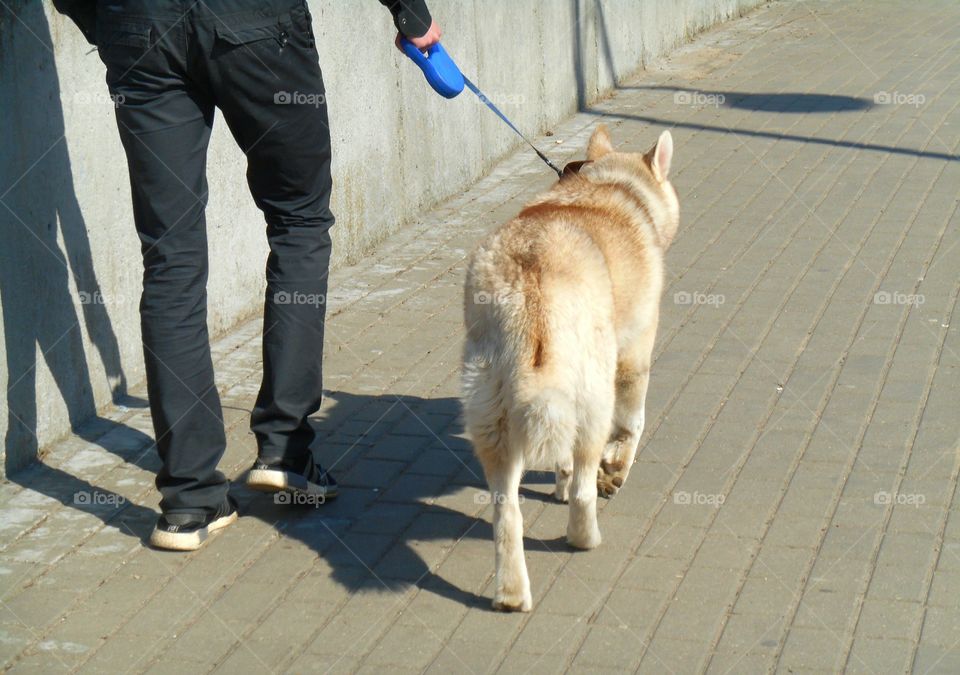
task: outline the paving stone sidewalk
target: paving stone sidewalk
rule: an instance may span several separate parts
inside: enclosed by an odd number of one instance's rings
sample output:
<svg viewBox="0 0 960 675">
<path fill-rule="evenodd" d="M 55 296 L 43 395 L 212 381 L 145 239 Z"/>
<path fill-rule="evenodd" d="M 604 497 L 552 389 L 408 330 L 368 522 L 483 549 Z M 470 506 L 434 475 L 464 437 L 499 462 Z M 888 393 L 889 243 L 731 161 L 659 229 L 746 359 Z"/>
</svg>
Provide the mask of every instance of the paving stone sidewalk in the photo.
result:
<svg viewBox="0 0 960 675">
<path fill-rule="evenodd" d="M 954 2 L 803 2 L 779 2 L 704 35 L 537 141 L 559 160 L 578 158 L 594 125 L 603 118 L 623 149 L 645 150 L 663 127 L 673 128 L 683 219 L 672 250 L 641 454 L 622 493 L 601 505 L 602 547 L 574 553 L 563 544 L 567 508 L 552 503 L 550 474 L 528 473 L 523 490 L 527 556 L 533 586 L 534 612 L 509 615 L 489 611 L 493 562 L 489 506 L 481 474 L 458 422 L 458 370 L 464 259 L 479 238 L 550 182 L 550 175 L 528 151 L 514 154 L 468 191 L 431 211 L 358 264 L 333 274 L 326 352 L 328 398 L 317 420 L 320 459 L 343 481 L 342 497 L 320 508 L 286 506 L 237 486 L 244 516 L 200 551 L 186 555 L 152 551 L 142 544 L 156 517 L 149 415 L 145 408 L 114 409 L 0 487 L 0 660 L 13 672 L 597 672 L 960 672 L 960 505 L 956 493 L 960 452 L 960 317 L 955 318 L 960 269 L 960 5 Z M 223 470 L 237 478 L 255 455 L 247 417 L 259 383 L 259 321 L 250 321 L 216 342 L 215 359 L 229 435 Z"/>
</svg>

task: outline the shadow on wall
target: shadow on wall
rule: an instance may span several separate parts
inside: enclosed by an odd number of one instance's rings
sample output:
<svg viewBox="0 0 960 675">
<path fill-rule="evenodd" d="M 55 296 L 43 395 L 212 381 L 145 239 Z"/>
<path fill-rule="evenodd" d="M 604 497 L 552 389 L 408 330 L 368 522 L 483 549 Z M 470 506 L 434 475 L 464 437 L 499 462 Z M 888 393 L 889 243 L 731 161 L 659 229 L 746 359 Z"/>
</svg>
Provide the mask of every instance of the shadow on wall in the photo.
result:
<svg viewBox="0 0 960 675">
<path fill-rule="evenodd" d="M 38 452 L 38 417 L 43 418 L 43 402 L 37 400 L 37 367 L 43 358 L 66 404 L 72 430 L 90 441 L 89 421 L 96 422 L 96 408 L 83 346 L 84 329 L 98 352 L 117 401 L 126 395 L 126 386 L 117 339 L 113 331 L 93 265 L 85 221 L 77 200 L 66 140 L 58 77 L 43 3 L 21 0 L 0 7 L 0 100 L 0 126 L 8 140 L 0 151 L 0 303 L 2 309 L 6 380 L 3 413 L 8 418 L 4 441 L 4 469 L 8 475 L 34 460 Z M 78 294 L 72 294 L 68 281 L 72 275 Z"/>
<path fill-rule="evenodd" d="M 603 0 L 571 0 L 572 11 L 579 30 L 575 30 L 573 56 L 578 88 L 578 103 L 580 112 L 615 119 L 626 119 L 644 122 L 660 127 L 689 129 L 756 138 L 790 141 L 951 161 L 960 161 L 960 155 L 880 144 L 857 142 L 724 126 L 659 117 L 630 114 L 614 114 L 591 107 L 587 102 L 587 96 L 584 63 L 584 43 L 581 19 L 585 13 L 586 3 L 594 2 L 597 48 L 614 78 L 619 80 Z M 625 87 L 616 82 L 614 90 L 674 91 L 673 99 L 678 111 L 687 111 L 692 104 L 710 108 L 714 106 L 761 112 L 785 114 L 826 114 L 867 111 L 876 106 L 873 99 L 837 94 L 786 92 L 749 92 L 698 90 L 686 87 L 661 85 Z"/>
</svg>

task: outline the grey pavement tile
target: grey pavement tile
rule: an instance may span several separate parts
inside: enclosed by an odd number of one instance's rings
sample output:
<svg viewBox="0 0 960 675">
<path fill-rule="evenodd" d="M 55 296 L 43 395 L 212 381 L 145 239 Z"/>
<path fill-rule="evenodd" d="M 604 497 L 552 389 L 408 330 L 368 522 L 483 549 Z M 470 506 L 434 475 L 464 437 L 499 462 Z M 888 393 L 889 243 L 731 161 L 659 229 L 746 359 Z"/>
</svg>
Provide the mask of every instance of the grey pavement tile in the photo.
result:
<svg viewBox="0 0 960 675">
<path fill-rule="evenodd" d="M 812 628 L 796 627 L 789 630 L 777 667 L 786 670 L 811 670 L 836 672 L 842 665 L 840 655 L 842 651 L 841 635 L 828 630 Z"/>
<path fill-rule="evenodd" d="M 918 649 L 913 664 L 913 671 L 934 675 L 946 675 L 957 672 L 960 667 L 960 644 L 952 647 L 943 647 L 936 645 L 921 644 Z"/>
<path fill-rule="evenodd" d="M 721 651 L 717 650 L 712 656 L 706 671 L 709 675 L 727 675 L 740 672 L 750 673 L 767 672 L 771 667 L 775 659 L 772 655 L 757 653 L 747 653 L 732 651 Z"/>
<path fill-rule="evenodd" d="M 852 673 L 908 672 L 910 668 L 914 649 L 913 641 L 888 638 L 855 637 L 844 671 Z"/>
<path fill-rule="evenodd" d="M 675 600 L 668 605 L 667 610 L 659 624 L 654 635 L 655 640 L 663 638 L 675 638 L 679 640 L 702 640 L 717 633 L 728 612 L 728 606 L 721 604 L 709 604 L 704 602 Z"/>
<path fill-rule="evenodd" d="M 867 598 L 863 603 L 856 629 L 856 635 L 866 638 L 870 637 L 911 640 L 918 634 L 921 618 L 923 614 L 923 607 L 920 603 L 883 600 L 875 600 Z"/>
<path fill-rule="evenodd" d="M 928 607 L 924 616 L 921 637 L 921 642 L 951 649 L 955 648 L 960 640 L 960 613 L 954 608 Z"/>
<path fill-rule="evenodd" d="M 432 663 L 427 667 L 425 672 L 438 675 L 454 672 L 466 671 L 479 674 L 494 672 L 507 646 L 485 640 L 483 636 L 478 635 L 468 639 L 453 639 L 444 644 L 442 651 L 437 655 Z M 537 661 L 535 656 L 517 652 L 516 656 L 532 661 Z"/>
<path fill-rule="evenodd" d="M 581 646 L 573 663 L 573 670 L 578 671 L 592 668 L 633 670 L 639 661 L 641 652 L 647 646 L 628 628 L 601 626 L 593 626 L 590 630 Z"/>
<path fill-rule="evenodd" d="M 397 666 L 416 672 L 420 672 L 429 665 L 443 648 L 444 640 L 453 629 L 451 625 L 446 632 L 423 626 L 416 627 L 397 624 L 391 627 L 385 635 L 378 639 L 375 647 L 363 660 L 363 665 L 387 667 L 391 668 Z"/>
<path fill-rule="evenodd" d="M 930 587 L 928 601 L 929 606 L 949 607 L 955 606 L 957 597 L 960 592 L 960 571 L 937 570 L 934 574 Z"/>
<path fill-rule="evenodd" d="M 694 559 L 693 565 L 706 568 L 717 568 L 728 572 L 741 571 L 748 569 L 759 546 L 758 542 L 753 539 L 743 539 L 727 535 L 710 533 L 706 536 Z"/>
<path fill-rule="evenodd" d="M 751 614 L 766 616 L 779 616 L 784 614 L 787 608 L 799 601 L 801 589 L 799 582 L 795 585 L 787 585 L 780 579 L 771 575 L 758 574 L 748 576 L 741 589 L 734 605 L 734 611 L 738 613 Z"/>
<path fill-rule="evenodd" d="M 821 629 L 834 632 L 841 633 L 854 623 L 861 600 L 853 591 L 837 591 L 821 588 L 807 590 L 797 608 L 792 625 L 814 629 Z"/>
<path fill-rule="evenodd" d="M 694 672 L 699 670 L 709 657 L 711 650 L 707 642 L 699 640 L 676 639 L 658 636 L 649 644 L 637 673 Z"/>
<path fill-rule="evenodd" d="M 627 629 L 639 636 L 649 636 L 670 600 L 669 591 L 653 591 L 634 589 L 625 589 L 621 591 L 615 589 L 597 612 L 595 622 L 597 624 Z"/>
<path fill-rule="evenodd" d="M 728 617 L 716 649 L 738 654 L 754 653 L 768 655 L 775 655 L 778 651 L 780 639 L 785 629 L 787 621 L 786 616 L 782 615 L 778 616 L 773 614 L 733 613 Z"/>
<path fill-rule="evenodd" d="M 572 646 L 580 643 L 589 629 L 587 622 L 584 618 L 565 615 L 555 615 L 540 611 L 530 617 L 518 636 L 513 648 L 519 651 L 532 654 L 569 654 Z"/>
<path fill-rule="evenodd" d="M 551 653 L 539 654 L 533 654 L 515 650 L 510 652 L 497 672 L 504 673 L 528 673 L 550 675 L 565 671 L 568 659 L 562 654 Z M 609 672 L 605 669 L 601 668 L 595 672 Z M 625 669 L 617 672 L 630 672 Z"/>
<path fill-rule="evenodd" d="M 876 565 L 873 570 L 868 592 L 868 597 L 875 599 L 895 600 L 909 602 L 923 602 L 927 592 L 927 579 L 930 571 L 921 567 L 908 568 L 898 565 Z"/>
</svg>

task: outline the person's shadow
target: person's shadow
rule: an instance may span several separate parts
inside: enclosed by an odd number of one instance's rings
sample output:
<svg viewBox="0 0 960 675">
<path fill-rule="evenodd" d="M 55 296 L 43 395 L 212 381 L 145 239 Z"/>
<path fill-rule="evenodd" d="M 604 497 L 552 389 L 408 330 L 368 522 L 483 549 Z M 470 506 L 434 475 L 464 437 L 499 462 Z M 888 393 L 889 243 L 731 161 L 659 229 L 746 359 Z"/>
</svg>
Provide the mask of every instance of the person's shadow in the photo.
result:
<svg viewBox="0 0 960 675">
<path fill-rule="evenodd" d="M 84 331 L 102 361 L 114 401 L 130 407 L 143 407 L 143 401 L 128 396 L 118 343 L 108 314 L 109 296 L 103 292 L 98 281 L 84 219 L 75 191 L 58 77 L 44 3 L 16 0 L 1 8 L 3 29 L 0 33 L 0 100 L 0 124 L 6 141 L 0 146 L 0 299 L 5 352 L 4 467 L 8 479 L 108 520 L 118 515 L 118 508 L 104 509 L 103 504 L 117 501 L 96 487 L 59 469 L 34 463 L 50 434 L 44 434 L 43 391 L 38 389 L 38 368 L 43 360 L 67 408 L 72 433 L 131 459 L 145 456 L 144 450 L 152 445 L 152 438 L 99 416 L 83 345 Z M 72 277 L 77 292 L 71 292 L 69 281 Z"/>
</svg>

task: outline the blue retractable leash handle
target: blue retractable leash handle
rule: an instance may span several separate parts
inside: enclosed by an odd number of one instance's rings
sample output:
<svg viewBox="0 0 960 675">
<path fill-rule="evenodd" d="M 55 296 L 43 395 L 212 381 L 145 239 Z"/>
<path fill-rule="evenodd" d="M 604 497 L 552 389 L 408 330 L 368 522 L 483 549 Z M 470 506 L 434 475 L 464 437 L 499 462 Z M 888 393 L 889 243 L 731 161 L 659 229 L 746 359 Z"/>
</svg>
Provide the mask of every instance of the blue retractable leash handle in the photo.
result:
<svg viewBox="0 0 960 675">
<path fill-rule="evenodd" d="M 401 38 L 401 46 L 405 54 L 418 65 L 428 82 L 435 91 L 446 98 L 450 99 L 455 97 L 461 93 L 464 87 L 465 79 L 461 72 L 442 46 L 437 43 L 428 48 L 426 55 L 406 38 Z"/>
<path fill-rule="evenodd" d="M 475 93 L 485 105 L 489 108 L 532 148 L 536 153 L 560 177 L 564 173 L 520 131 L 469 79 L 465 77 L 443 47 L 438 43 L 433 45 L 424 53 L 405 38 L 401 38 L 400 44 L 405 54 L 420 68 L 431 87 L 442 96 L 451 99 L 460 94 L 465 86 Z"/>
</svg>

